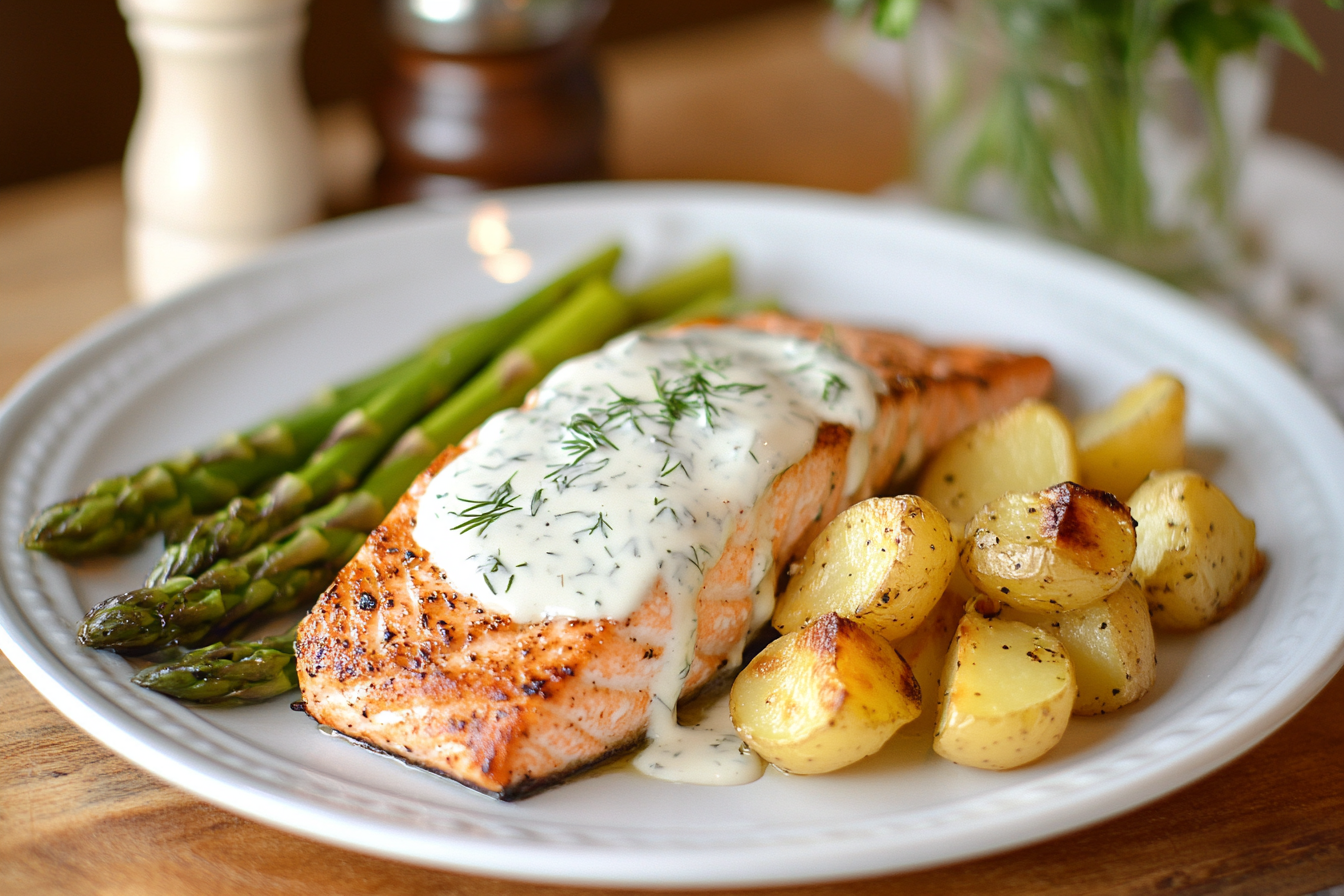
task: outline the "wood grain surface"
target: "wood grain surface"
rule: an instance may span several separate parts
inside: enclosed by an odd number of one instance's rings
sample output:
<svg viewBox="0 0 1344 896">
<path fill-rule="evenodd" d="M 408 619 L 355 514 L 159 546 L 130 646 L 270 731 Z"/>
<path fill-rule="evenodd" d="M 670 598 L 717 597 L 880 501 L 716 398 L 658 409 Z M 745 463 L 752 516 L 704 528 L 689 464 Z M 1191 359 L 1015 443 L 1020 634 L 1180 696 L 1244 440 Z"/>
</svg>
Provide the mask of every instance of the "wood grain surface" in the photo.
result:
<svg viewBox="0 0 1344 896">
<path fill-rule="evenodd" d="M 0 894 L 31 896 L 332 896 L 580 894 L 591 890 L 539 886 L 422 869 L 333 848 L 238 818 L 178 791 L 122 760 L 67 722 L 5 661 L 0 659 L 0 689 L 8 698 L 0 718 Z M 1163 800 L 1094 827 L 995 857 L 904 875 L 828 885 L 751 892 L 857 896 L 898 893 L 920 896 L 1137 896 L 1141 894 L 1244 894 L 1248 896 L 1299 896 L 1344 882 L 1344 681 L 1341 675 L 1295 718 L 1244 757 Z M 622 47 L 606 60 L 614 99 L 613 169 L 627 176 L 736 177 L 865 190 L 885 181 L 899 161 L 899 111 L 877 92 L 855 93 L 855 80 L 816 51 L 816 14 L 785 13 L 709 33 Z M 0 387 L 7 388 L 44 353 L 125 303 L 121 259 L 121 198 L 116 170 L 103 169 L 0 193 Z M 800 128 L 813 135 L 793 149 L 777 145 Z M 727 82 L 712 77 L 715 64 L 733 73 Z M 802 60 L 794 72 L 780 59 Z M 734 103 L 755 113 L 734 115 Z"/>
</svg>

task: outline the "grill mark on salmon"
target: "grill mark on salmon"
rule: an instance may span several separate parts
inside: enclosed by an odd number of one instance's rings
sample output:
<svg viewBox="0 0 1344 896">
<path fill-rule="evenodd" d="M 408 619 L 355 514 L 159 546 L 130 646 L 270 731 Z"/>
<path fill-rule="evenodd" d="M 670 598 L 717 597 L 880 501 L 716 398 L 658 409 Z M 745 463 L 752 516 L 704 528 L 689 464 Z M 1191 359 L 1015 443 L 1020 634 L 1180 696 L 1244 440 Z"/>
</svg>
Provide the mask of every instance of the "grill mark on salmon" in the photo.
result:
<svg viewBox="0 0 1344 896">
<path fill-rule="evenodd" d="M 305 709 L 315 720 L 368 746 L 508 801 L 528 795 L 636 747 L 644 738 L 653 680 L 672 632 L 671 602 L 660 581 L 630 618 L 516 623 L 457 592 L 412 539 L 418 502 L 430 478 L 466 449 L 449 447 L 416 481 L 319 600 L 301 626 L 297 643 L 298 668 Z M 742 510 L 723 554 L 709 567 L 697 598 L 696 654 L 682 696 L 689 696 L 728 668 L 752 618 L 751 572 L 758 543 L 768 538 L 775 570 L 783 570 L 844 507 L 913 472 L 922 457 L 971 423 L 1049 390 L 1053 372 L 1047 360 L 968 346 L 932 348 L 900 335 L 763 313 L 737 323 L 750 329 L 829 342 L 879 375 L 891 392 L 880 399 L 867 473 L 854 496 L 841 495 L 853 432 L 835 424 L 822 424 L 810 452 L 777 478 L 754 507 Z"/>
</svg>

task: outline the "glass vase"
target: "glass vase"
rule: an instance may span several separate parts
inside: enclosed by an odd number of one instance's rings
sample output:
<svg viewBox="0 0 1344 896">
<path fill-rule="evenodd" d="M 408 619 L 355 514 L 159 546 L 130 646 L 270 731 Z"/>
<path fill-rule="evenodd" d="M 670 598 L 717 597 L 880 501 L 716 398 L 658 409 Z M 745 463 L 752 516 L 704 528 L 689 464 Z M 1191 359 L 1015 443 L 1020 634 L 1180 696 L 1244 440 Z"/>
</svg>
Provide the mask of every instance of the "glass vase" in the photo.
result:
<svg viewBox="0 0 1344 896">
<path fill-rule="evenodd" d="M 1082 4 L 1025 3 L 1020 0 L 952 0 L 946 4 L 926 3 L 904 47 L 904 80 L 914 122 L 917 175 L 923 189 L 936 203 L 1029 227 L 1092 249 L 1189 289 L 1226 289 L 1238 270 L 1241 244 L 1234 216 L 1237 178 L 1247 147 L 1264 122 L 1269 95 L 1269 68 L 1265 54 L 1227 57 L 1208 85 L 1196 84 L 1169 43 L 1145 39 L 1142 21 L 1124 21 L 1124 30 L 1074 13 Z M 1147 4 L 1116 2 L 1133 19 L 1140 17 Z"/>
</svg>

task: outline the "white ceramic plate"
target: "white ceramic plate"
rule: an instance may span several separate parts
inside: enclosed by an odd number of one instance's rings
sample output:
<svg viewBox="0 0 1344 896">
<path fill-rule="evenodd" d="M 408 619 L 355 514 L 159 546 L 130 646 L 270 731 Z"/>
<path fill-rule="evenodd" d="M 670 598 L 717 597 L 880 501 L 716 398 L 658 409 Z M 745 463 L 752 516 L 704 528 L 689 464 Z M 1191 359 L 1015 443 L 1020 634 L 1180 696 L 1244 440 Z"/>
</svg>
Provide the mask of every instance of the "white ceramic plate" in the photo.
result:
<svg viewBox="0 0 1344 896">
<path fill-rule="evenodd" d="M 236 813 L 341 846 L 429 865 L 544 881 L 656 885 L 701 885 L 815 881 L 923 866 L 995 851 L 1097 821 L 1180 787 L 1251 747 L 1306 703 L 1344 661 L 1344 556 L 1330 544 L 1344 528 L 1344 445 L 1339 426 L 1291 373 L 1248 337 L 1162 286 L 1075 252 L 922 211 L 837 196 L 766 188 L 604 185 L 502 193 L 516 247 L 532 255 L 535 273 L 517 287 L 490 281 L 466 241 L 471 205 L 398 209 L 319 228 L 252 266 L 150 311 L 122 317 L 50 360 L 14 393 L 0 417 L 0 646 L 30 681 L 76 724 L 146 770 Z M 245 709 L 194 710 L 131 686 L 126 661 L 77 647 L 71 633 L 86 606 L 140 582 L 153 552 L 73 571 L 17 547 L 24 523 L 39 506 L 76 492 L 96 476 L 125 470 L 296 402 L 320 383 L 359 371 L 454 319 L 488 311 L 610 236 L 624 239 L 637 277 L 720 243 L 736 252 L 749 287 L 777 293 L 798 312 L 909 330 L 931 340 L 973 339 L 1049 355 L 1060 370 L 1059 399 L 1068 411 L 1100 404 L 1156 367 L 1174 370 L 1188 383 L 1194 460 L 1256 520 L 1272 571 L 1252 603 L 1199 637 L 1161 639 L 1158 687 L 1140 705 L 1111 717 L 1074 720 L 1064 742 L 1041 763 L 1004 774 L 961 768 L 926 754 L 924 743 L 901 738 L 878 756 L 834 775 L 793 779 L 774 773 L 738 789 L 673 785 L 621 770 L 585 778 L 516 804 L 499 804 L 457 785 L 323 736 L 283 700 Z"/>
</svg>

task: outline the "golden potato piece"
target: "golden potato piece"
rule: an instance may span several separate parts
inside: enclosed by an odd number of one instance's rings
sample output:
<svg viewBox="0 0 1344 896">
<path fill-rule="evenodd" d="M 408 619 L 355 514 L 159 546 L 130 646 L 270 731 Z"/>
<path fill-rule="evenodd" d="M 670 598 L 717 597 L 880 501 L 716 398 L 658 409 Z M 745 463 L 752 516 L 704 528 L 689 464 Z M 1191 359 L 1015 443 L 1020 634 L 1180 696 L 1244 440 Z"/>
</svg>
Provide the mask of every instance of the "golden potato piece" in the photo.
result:
<svg viewBox="0 0 1344 896">
<path fill-rule="evenodd" d="M 899 727 L 920 715 L 920 690 L 910 669 L 887 642 L 856 623 L 832 613 L 824 615 L 806 627 L 772 642 L 737 676 L 730 694 L 730 714 L 740 737 L 765 760 L 792 774 L 817 774 L 836 770 L 878 751 Z"/>
<path fill-rule="evenodd" d="M 917 491 L 934 503 L 952 523 L 965 523 L 985 504 L 1008 492 L 1036 491 L 1058 482 L 1078 480 L 1078 458 L 1071 426 L 1057 409 L 1041 401 L 1028 400 L 1003 413 L 965 430 L 946 445 L 931 459 L 920 478 Z"/>
<path fill-rule="evenodd" d="M 1126 392 L 1106 409 L 1080 417 L 1075 426 L 1083 485 L 1109 492 L 1123 499 L 1131 495 L 1150 472 L 1181 468 L 1185 462 L 1185 390 L 1180 380 L 1169 374 L 1159 373 Z"/>
<path fill-rule="evenodd" d="M 1078 691 L 1072 712 L 1081 716 L 1111 712 L 1139 699 L 1152 687 L 1156 677 L 1156 644 L 1145 595 L 1130 578 L 1115 592 L 1086 608 L 1058 614 L 1025 613 L 1006 606 L 1000 618 L 1026 623 L 1045 630 L 1058 637 L 1073 665 Z"/>
<path fill-rule="evenodd" d="M 1009 494 L 987 504 L 968 524 L 959 559 L 966 576 L 978 590 L 1018 609 L 1039 612 L 1058 612 L 1078 609 L 1094 602 L 1119 588 L 1128 574 L 1135 555 L 1136 540 L 1134 522 L 1128 509 L 1109 493 L 1090 490 L 1069 481 L 1033 494 Z"/>
<path fill-rule="evenodd" d="M 1028 763 L 1043 755 L 1062 739 L 1075 698 L 1076 688 L 1073 667 L 1059 640 L 1045 631 L 1020 622 L 985 618 L 970 612 L 963 617 L 948 655 L 934 748 L 939 755 L 959 764 L 988 769 L 1008 769 Z"/>
<path fill-rule="evenodd" d="M 927 695 L 917 724 L 902 730 L 901 735 L 918 732 L 927 735 L 932 733 L 932 724 L 936 715 L 936 702 L 932 697 L 942 691 L 942 678 L 946 657 L 960 620 L 965 611 L 967 599 L 954 585 L 950 586 L 921 623 L 914 631 L 894 643 L 895 650 L 911 669 L 919 686 L 921 694 Z M 963 579 L 958 571 L 953 577 Z M 973 590 L 964 586 L 967 593 Z"/>
<path fill-rule="evenodd" d="M 829 612 L 857 621 L 893 642 L 914 630 L 941 596 L 957 563 L 957 552 L 949 524 L 932 503 L 920 497 L 906 496 L 867 499 L 837 516 L 811 543 L 772 615 L 774 628 L 784 633 L 795 631 Z"/>
<path fill-rule="evenodd" d="M 1186 469 L 1151 475 L 1133 494 L 1131 508 L 1138 525 L 1138 542 L 1133 573 L 1145 593 L 1155 626 L 1176 630 L 1194 630 L 1204 627 L 1221 615 L 1263 568 L 1263 557 L 1255 547 L 1255 522 L 1245 518 L 1226 495 L 1198 474 Z"/>
</svg>

